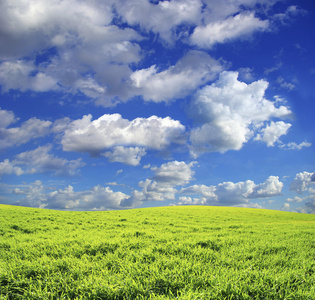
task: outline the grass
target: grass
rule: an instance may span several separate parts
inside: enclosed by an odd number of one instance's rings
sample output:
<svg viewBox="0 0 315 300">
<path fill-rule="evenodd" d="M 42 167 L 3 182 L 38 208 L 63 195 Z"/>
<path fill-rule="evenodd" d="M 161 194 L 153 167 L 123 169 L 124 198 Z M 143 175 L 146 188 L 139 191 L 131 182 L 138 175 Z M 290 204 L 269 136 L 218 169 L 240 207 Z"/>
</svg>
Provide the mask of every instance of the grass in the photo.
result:
<svg viewBox="0 0 315 300">
<path fill-rule="evenodd" d="M 315 299 L 315 216 L 311 215 L 254 209 L 196 206 L 153 208 L 103 212 L 70 212 L 46 210 L 0 205 L 0 299 L 180 299 Z"/>
</svg>

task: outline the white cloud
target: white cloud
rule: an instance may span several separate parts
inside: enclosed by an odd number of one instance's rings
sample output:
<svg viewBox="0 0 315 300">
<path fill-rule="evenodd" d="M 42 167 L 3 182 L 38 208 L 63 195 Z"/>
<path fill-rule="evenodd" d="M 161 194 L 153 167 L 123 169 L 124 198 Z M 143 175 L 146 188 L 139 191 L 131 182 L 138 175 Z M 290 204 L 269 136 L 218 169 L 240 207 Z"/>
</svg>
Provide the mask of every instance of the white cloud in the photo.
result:
<svg viewBox="0 0 315 300">
<path fill-rule="evenodd" d="M 301 194 L 309 189 L 308 188 L 315 182 L 315 171 L 314 173 L 310 173 L 305 171 L 304 172 L 298 173 L 290 185 L 290 190 L 294 191 L 300 194 Z"/>
<path fill-rule="evenodd" d="M 201 124 L 201 127 L 193 128 L 191 132 L 192 154 L 197 155 L 203 152 L 224 152 L 230 150 L 238 150 L 259 130 L 264 134 L 259 136 L 255 139 L 262 139 L 267 143 L 271 144 L 277 141 L 278 137 L 284 134 L 290 125 L 280 121 L 276 123 L 272 122 L 264 128 L 260 128 L 265 125 L 261 122 L 266 122 L 273 118 L 290 118 L 292 114 L 289 108 L 266 99 L 264 95 L 268 85 L 267 81 L 259 80 L 249 84 L 237 80 L 238 73 L 225 71 L 220 74 L 220 78 L 216 82 L 201 89 L 196 95 L 191 107 L 190 114 L 197 124 Z"/>
<path fill-rule="evenodd" d="M 310 195 L 312 196 L 309 196 L 310 201 L 307 201 L 305 204 L 306 208 L 308 213 L 312 213 L 315 214 L 315 195 Z"/>
<path fill-rule="evenodd" d="M 45 189 L 41 181 L 37 180 L 33 183 L 32 183 L 26 188 L 20 189 L 22 188 L 15 188 L 13 191 L 14 194 L 19 195 L 25 195 L 25 196 L 21 202 L 16 203 L 16 204 L 20 204 L 24 206 L 37 207 L 41 208 L 43 207 L 43 203 L 46 199 L 45 194 Z"/>
<path fill-rule="evenodd" d="M 0 127 L 0 149 L 8 148 L 14 146 L 18 146 L 26 143 L 33 139 L 40 138 L 38 137 L 43 137 L 50 133 L 50 128 L 53 122 L 47 121 L 43 121 L 36 118 L 32 118 L 22 123 L 20 127 L 14 127 L 6 128 L 11 124 L 16 121 L 13 113 L 8 111 L 0 110 L 1 116 L 2 114 L 3 119 L 0 123 L 3 127 Z"/>
<path fill-rule="evenodd" d="M 3 91 L 7 91 L 11 89 L 18 89 L 22 91 L 33 90 L 31 91 L 41 92 L 58 89 L 57 80 L 46 74 L 38 71 L 32 62 L 26 61 L 19 60 L 15 61 L 10 61 L 4 62 L 0 64 L 0 83 L 3 87 Z M 33 75 L 34 71 L 37 74 Z"/>
<path fill-rule="evenodd" d="M 193 178 L 194 173 L 195 172 L 190 169 L 196 164 L 196 162 L 192 162 L 188 164 L 184 162 L 172 161 L 161 165 L 161 167 L 156 169 L 153 178 L 156 182 L 163 184 L 173 185 L 175 186 L 180 185 L 184 185 L 191 181 Z"/>
<path fill-rule="evenodd" d="M 143 188 L 141 191 L 135 190 L 133 193 L 131 198 L 135 201 L 157 201 L 174 200 L 177 192 L 176 186 L 185 185 L 193 179 L 194 172 L 191 168 L 195 165 L 196 162 L 192 162 L 188 164 L 184 162 L 172 161 L 167 163 L 163 164 L 158 168 L 154 169 L 155 173 L 152 179 L 147 179 L 144 181 L 139 182 L 139 187 Z"/>
<path fill-rule="evenodd" d="M 138 70 L 131 74 L 132 83 L 135 88 L 134 93 L 142 95 L 145 101 L 164 102 L 184 97 L 201 85 L 214 78 L 222 69 L 221 65 L 215 60 L 205 53 L 198 51 L 190 51 L 173 66 L 166 70 L 159 72 L 154 64 L 150 68 Z"/>
<path fill-rule="evenodd" d="M 269 176 L 265 182 L 257 185 L 254 188 L 252 192 L 249 196 L 251 198 L 266 198 L 271 197 L 276 195 L 280 195 L 283 187 L 283 183 L 279 181 L 279 177 L 277 176 Z"/>
<path fill-rule="evenodd" d="M 269 198 L 271 197 L 280 195 L 283 187 L 283 183 L 279 181 L 279 178 L 275 176 L 269 176 L 265 182 L 257 185 L 253 181 L 249 180 L 243 182 L 239 182 L 235 183 L 231 182 L 225 182 L 221 183 L 216 186 L 195 185 L 185 188 L 180 191 L 180 194 L 189 195 L 194 195 L 195 197 L 180 198 L 180 203 L 188 204 L 190 202 L 195 204 L 210 205 L 235 205 L 248 204 L 251 199 Z"/>
<path fill-rule="evenodd" d="M 65 151 L 70 151 L 87 152 L 93 155 L 97 155 L 102 151 L 117 146 L 132 146 L 145 147 L 153 149 L 160 150 L 165 148 L 174 142 L 179 142 L 186 128 L 179 122 L 168 117 L 162 118 L 154 116 L 147 118 L 137 118 L 131 121 L 124 119 L 118 114 L 110 115 L 106 114 L 93 121 L 91 115 L 87 115 L 80 119 L 74 121 L 70 123 L 63 136 L 61 142 Z"/>
<path fill-rule="evenodd" d="M 68 161 L 68 160 L 57 157 L 49 152 L 51 151 L 53 145 L 47 145 L 45 146 L 41 146 L 34 150 L 21 153 L 15 157 L 14 162 L 17 165 L 23 166 L 24 165 L 28 167 L 28 173 L 37 173 L 52 172 L 58 175 L 74 175 L 78 173 L 79 168 L 85 165 L 80 159 Z"/>
<path fill-rule="evenodd" d="M 309 147 L 313 145 L 312 144 L 306 141 L 305 141 L 298 144 L 294 142 L 291 142 L 287 144 L 283 144 L 283 146 L 281 143 L 280 147 L 288 150 L 300 150 L 305 147 Z"/>
<path fill-rule="evenodd" d="M 269 26 L 269 21 L 256 18 L 253 12 L 243 12 L 230 17 L 225 20 L 221 20 L 216 22 L 210 22 L 204 26 L 200 26 L 196 27 L 193 33 L 190 38 L 191 43 L 198 46 L 202 48 L 211 48 L 214 44 L 219 43 L 224 43 L 234 39 L 247 36 L 251 34 L 256 31 L 265 31 Z"/>
<path fill-rule="evenodd" d="M 255 138 L 255 140 L 259 140 L 264 142 L 266 143 L 268 147 L 273 146 L 279 139 L 282 135 L 286 135 L 288 130 L 292 125 L 288 123 L 286 123 L 282 121 L 274 122 L 272 121 L 271 123 L 261 130 L 261 131 Z"/>
<path fill-rule="evenodd" d="M 206 205 L 206 198 L 194 198 L 183 196 L 184 197 L 179 197 L 179 201 L 175 203 L 172 203 L 172 205 Z"/>
<path fill-rule="evenodd" d="M 302 199 L 305 200 L 310 200 L 304 203 L 306 204 L 302 207 L 298 207 L 297 210 L 297 211 L 301 213 L 315 214 L 315 195 L 310 195 Z"/>
<path fill-rule="evenodd" d="M 115 147 L 114 147 L 112 152 L 109 151 L 104 153 L 103 155 L 109 159 L 109 161 L 114 162 L 119 162 L 134 166 L 140 165 L 139 164 L 141 159 L 146 153 L 145 149 L 144 148 L 134 147 L 129 147 L 117 146 Z"/>
<path fill-rule="evenodd" d="M 293 17 L 299 14 L 305 14 L 306 11 L 302 9 L 301 10 L 298 6 L 292 5 L 291 5 L 282 13 L 278 13 L 273 16 L 273 18 L 275 21 L 279 21 L 284 25 L 288 24 L 288 21 Z"/>
<path fill-rule="evenodd" d="M 132 197 L 133 197 L 139 201 L 157 201 L 174 200 L 175 198 L 176 190 L 173 185 L 166 184 L 160 183 L 156 181 L 148 179 L 144 181 L 139 182 L 139 187 L 143 189 L 140 191 L 136 190 L 133 192 Z"/>
<path fill-rule="evenodd" d="M 289 202 L 295 202 L 299 203 L 304 201 L 305 199 L 306 198 L 302 198 L 300 197 L 296 196 L 292 199 L 293 198 L 287 198 L 286 201 Z"/>
<path fill-rule="evenodd" d="M 249 9 L 250 11 L 260 6 L 262 13 L 264 9 L 268 9 L 268 7 L 273 5 L 277 0 L 243 0 L 221 1 L 219 2 L 215 0 L 202 0 L 207 6 L 204 10 L 203 18 L 205 18 L 205 22 L 208 23 L 212 20 L 216 21 L 225 19 L 229 16 L 235 15 L 245 9 Z"/>
<path fill-rule="evenodd" d="M 284 203 L 282 207 L 280 208 L 283 210 L 289 210 L 290 208 L 290 204 L 288 203 Z"/>
<path fill-rule="evenodd" d="M 102 210 L 115 209 L 130 208 L 134 206 L 126 206 L 124 202 L 129 196 L 121 192 L 115 192 L 108 187 L 103 187 L 99 185 L 95 186 L 89 190 L 81 191 L 75 191 L 71 185 L 63 189 L 52 191 L 43 185 L 41 181 L 36 181 L 27 188 L 25 189 L 15 189 L 14 192 L 20 195 L 25 195 L 24 198 L 16 203 L 21 205 L 53 209 L 65 209 L 88 210 Z"/>
<path fill-rule="evenodd" d="M 261 205 L 257 203 L 249 203 L 247 204 L 243 204 L 235 205 L 235 207 L 250 208 L 264 209 L 265 208 Z"/>
<path fill-rule="evenodd" d="M 242 148 L 243 144 L 247 142 L 250 132 L 246 125 L 236 120 L 228 120 L 224 121 L 218 121 L 205 124 L 198 128 L 192 129 L 190 139 L 192 143 L 192 152 L 193 156 L 196 156 L 203 152 L 219 152 L 223 153 L 229 150 L 239 150 Z"/>
<path fill-rule="evenodd" d="M 3 130 L 13 123 L 17 122 L 18 121 L 15 116 L 13 112 L 12 111 L 2 110 L 0 107 L 0 128 L 1 132 Z"/>
<path fill-rule="evenodd" d="M 45 146 L 39 146 L 37 149 L 21 153 L 15 156 L 15 157 L 11 162 L 7 159 L 0 163 L 0 177 L 5 174 L 13 174 L 19 176 L 26 173 L 28 174 L 53 172 L 56 175 L 74 175 L 79 172 L 79 168 L 85 165 L 80 159 L 67 161 L 69 160 L 60 158 L 50 153 L 53 145 L 47 145 Z"/>
<path fill-rule="evenodd" d="M 136 70 L 137 64 L 149 55 L 147 49 L 141 49 L 141 42 L 152 31 L 159 42 L 170 47 L 174 46 L 178 40 L 187 43 L 191 42 L 201 47 L 210 47 L 216 43 L 224 43 L 234 39 L 250 35 L 254 32 L 267 30 L 269 24 L 267 20 L 262 20 L 255 16 L 255 9 L 262 15 L 263 7 L 273 4 L 271 0 L 243 0 L 218 2 L 211 0 L 184 0 L 151 2 L 146 0 L 120 1 L 109 0 L 105 1 L 97 0 L 86 1 L 74 0 L 63 1 L 59 0 L 46 1 L 38 0 L 29 1 L 5 0 L 0 2 L 0 58 L 3 62 L 0 66 L 0 81 L 3 91 L 18 89 L 22 91 L 31 90 L 38 92 L 53 90 L 74 94 L 81 93 L 94 100 L 97 105 L 110 106 L 126 101 L 140 94 L 147 101 L 168 101 L 186 96 L 190 92 L 214 78 L 213 76 L 219 72 L 219 64 L 205 53 L 192 51 L 167 69 L 160 70 L 158 66 L 154 65 L 148 68 Z M 122 22 L 126 22 L 129 26 L 121 26 Z M 45 62 L 41 62 L 42 56 L 46 56 Z"/>
<path fill-rule="evenodd" d="M 290 91 L 294 89 L 295 89 L 295 85 L 292 83 L 285 81 L 285 79 L 281 76 L 280 75 L 277 79 L 277 82 L 281 88 L 286 89 Z"/>
<path fill-rule="evenodd" d="M 110 97 L 119 95 L 121 90 L 122 96 L 126 88 L 121 82 L 126 81 L 131 73 L 129 63 L 137 63 L 141 58 L 139 45 L 134 42 L 141 39 L 140 35 L 130 28 L 121 29 L 111 23 L 114 16 L 112 9 L 113 1 L 104 1 L 95 0 L 84 2 L 77 0 L 62 1 L 54 0 L 44 3 L 40 0 L 32 1 L 2 1 L 0 5 L 0 17 L 1 21 L 0 38 L 0 59 L 6 60 L 0 67 L 0 81 L 4 91 L 11 89 L 42 91 L 58 89 L 67 92 L 74 93 L 81 92 L 92 98 L 102 99 L 103 104 L 111 105 Z M 50 57 L 45 63 L 35 64 L 36 56 L 39 52 Z M 21 59 L 28 56 L 28 60 Z M 90 78 L 92 73 L 95 78 Z"/>
<path fill-rule="evenodd" d="M 118 1 L 116 4 L 116 8 L 118 12 L 129 25 L 140 25 L 141 29 L 146 32 L 152 31 L 156 34 L 165 42 L 169 44 L 173 44 L 173 40 L 177 38 L 176 27 L 182 24 L 194 24 L 198 22 L 201 17 L 201 12 L 202 2 L 199 0 L 189 0 L 167 1 L 161 1 L 156 4 L 151 3 L 146 0 L 136 0 L 132 1 Z M 188 35 L 188 33 L 184 30 L 179 37 Z"/>
<path fill-rule="evenodd" d="M 17 166 L 12 162 L 9 161 L 9 159 L 6 159 L 2 162 L 0 162 L 0 180 L 2 176 L 6 174 L 14 174 L 18 176 L 22 175 L 24 172 L 21 168 Z"/>
</svg>

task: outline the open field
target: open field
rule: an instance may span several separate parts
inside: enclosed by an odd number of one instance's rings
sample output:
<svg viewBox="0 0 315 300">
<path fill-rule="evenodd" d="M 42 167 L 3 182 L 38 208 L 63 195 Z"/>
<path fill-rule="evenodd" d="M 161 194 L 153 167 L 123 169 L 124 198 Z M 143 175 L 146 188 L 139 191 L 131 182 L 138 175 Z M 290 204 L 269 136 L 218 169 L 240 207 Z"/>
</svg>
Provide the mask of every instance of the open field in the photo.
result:
<svg viewBox="0 0 315 300">
<path fill-rule="evenodd" d="M 153 208 L 103 212 L 65 212 L 0 205 L 0 299 L 293 299 L 315 299 L 315 215 L 310 215 L 264 210 L 237 208 L 194 206 Z"/>
</svg>

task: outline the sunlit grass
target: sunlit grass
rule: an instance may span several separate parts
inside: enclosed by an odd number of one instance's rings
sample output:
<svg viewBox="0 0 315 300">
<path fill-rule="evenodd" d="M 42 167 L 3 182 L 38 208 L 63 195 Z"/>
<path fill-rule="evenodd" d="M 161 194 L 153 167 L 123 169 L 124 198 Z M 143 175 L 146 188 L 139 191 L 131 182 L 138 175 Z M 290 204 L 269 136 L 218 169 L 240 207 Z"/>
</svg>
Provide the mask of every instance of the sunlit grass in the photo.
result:
<svg viewBox="0 0 315 300">
<path fill-rule="evenodd" d="M 197 206 L 154 208 L 104 212 L 65 212 L 0 205 L 0 299 L 293 299 L 315 299 L 315 216 L 311 215 L 253 209 Z"/>
</svg>

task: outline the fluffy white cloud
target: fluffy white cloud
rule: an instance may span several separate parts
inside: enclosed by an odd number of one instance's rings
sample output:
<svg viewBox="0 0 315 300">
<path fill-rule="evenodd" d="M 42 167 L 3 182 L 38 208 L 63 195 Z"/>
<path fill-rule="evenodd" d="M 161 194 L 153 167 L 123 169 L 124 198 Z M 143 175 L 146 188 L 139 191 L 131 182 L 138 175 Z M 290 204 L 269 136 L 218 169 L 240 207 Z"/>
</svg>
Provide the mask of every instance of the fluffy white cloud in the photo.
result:
<svg viewBox="0 0 315 300">
<path fill-rule="evenodd" d="M 301 194 L 309 189 L 308 188 L 315 182 L 315 171 L 314 173 L 310 173 L 305 171 L 304 172 L 298 173 L 290 185 L 290 190 L 294 191 L 300 194 Z"/>
<path fill-rule="evenodd" d="M 3 119 L 0 123 L 0 149 L 8 148 L 14 146 L 18 146 L 26 143 L 33 139 L 40 138 L 38 137 L 43 137 L 50 133 L 50 128 L 53 122 L 47 121 L 43 121 L 36 118 L 32 118 L 22 123 L 20 127 L 12 127 L 8 128 L 9 125 L 16 121 L 13 113 L 8 111 L 2 110 L 0 108 L 0 113 Z"/>
<path fill-rule="evenodd" d="M 119 162 L 134 166 L 140 165 L 139 164 L 141 159 L 146 153 L 146 152 L 144 148 L 136 147 L 131 147 L 115 146 L 112 152 L 109 151 L 104 153 L 103 155 L 108 158 L 110 162 Z"/>
<path fill-rule="evenodd" d="M 13 112 L 12 111 L 2 110 L 0 107 L 0 130 L 4 130 L 6 128 L 10 125 L 16 122 L 17 120 Z"/>
<path fill-rule="evenodd" d="M 308 213 L 312 213 L 315 214 L 315 195 L 311 195 L 310 197 L 309 195 L 309 201 L 306 202 L 305 205 L 306 208 Z"/>
<path fill-rule="evenodd" d="M 172 65 L 170 68 L 161 70 L 158 66 L 137 70 L 137 65 L 150 51 L 142 48 L 142 41 L 151 31 L 158 37 L 158 41 L 171 48 L 178 41 L 195 44 L 199 47 L 210 47 L 214 44 L 249 35 L 254 32 L 266 30 L 269 25 L 268 21 L 259 19 L 255 14 L 255 10 L 259 10 L 260 15 L 264 15 L 262 7 L 272 4 L 274 0 L 238 0 L 219 3 L 212 0 L 184 0 L 151 2 L 147 0 L 119 1 L 109 0 L 105 1 L 97 0 L 86 1 L 74 0 L 65 1 L 59 0 L 44 1 L 40 0 L 27 1 L 5 0 L 0 2 L 0 58 L 3 62 L 0 66 L 0 83 L 4 92 L 11 89 L 30 90 L 39 92 L 53 90 L 70 93 L 81 93 L 94 100 L 97 105 L 110 106 L 126 101 L 140 94 L 147 101 L 168 101 L 186 96 L 187 94 L 213 78 L 214 73 L 218 72 L 218 64 L 205 53 L 192 52 Z"/>
<path fill-rule="evenodd" d="M 286 201 L 289 202 L 295 202 L 299 203 L 304 201 L 306 199 L 304 198 L 303 198 L 295 196 L 292 200 L 292 198 L 287 198 Z"/>
<path fill-rule="evenodd" d="M 17 165 L 23 166 L 24 164 L 28 169 L 28 173 L 35 173 L 52 172 L 58 175 L 73 175 L 77 174 L 79 168 L 85 165 L 85 164 L 81 162 L 81 159 L 73 160 L 69 161 L 65 159 L 60 158 L 50 153 L 53 145 L 47 145 L 45 146 L 41 146 L 34 150 L 21 153 L 15 157 L 14 162 Z"/>
<path fill-rule="evenodd" d="M 76 120 L 70 123 L 63 136 L 61 142 L 65 151 L 70 151 L 87 152 L 93 155 L 97 155 L 102 151 L 117 146 L 132 146 L 145 147 L 160 150 L 165 148 L 175 141 L 179 143 L 186 128 L 179 122 L 168 117 L 162 118 L 154 116 L 147 118 L 137 118 L 131 121 L 124 119 L 118 114 L 110 115 L 106 114 L 93 121 L 91 115 L 85 116 L 81 119 Z"/>
<path fill-rule="evenodd" d="M 315 214 L 315 195 L 310 195 L 303 198 L 302 197 L 302 201 L 307 200 L 309 201 L 306 201 L 304 206 L 300 207 L 299 207 L 295 210 L 301 213 Z M 290 199 L 290 198 L 286 200 L 289 201 Z M 301 201 L 296 201 L 299 202 Z M 297 196 L 296 198 L 298 198 Z"/>
<path fill-rule="evenodd" d="M 220 74 L 220 78 L 216 82 L 201 89 L 196 95 L 191 107 L 190 113 L 192 118 L 202 126 L 192 129 L 190 138 L 192 145 L 192 154 L 197 155 L 203 152 L 224 152 L 228 150 L 240 150 L 244 144 L 260 130 L 261 134 L 255 139 L 260 139 L 270 144 L 275 143 L 281 135 L 285 134 L 288 129 L 291 125 L 280 121 L 275 123 L 271 121 L 270 125 L 266 122 L 273 118 L 290 118 L 292 113 L 290 109 L 278 103 L 267 100 L 264 95 L 269 83 L 263 80 L 259 80 L 249 84 L 237 80 L 238 73 L 225 71 Z"/>
<path fill-rule="evenodd" d="M 45 91 L 57 88 L 70 93 L 82 92 L 89 97 L 103 99 L 102 103 L 110 104 L 110 100 L 104 97 L 116 96 L 126 89 L 122 87 L 121 81 L 127 81 L 131 72 L 129 64 L 138 62 L 141 58 L 139 45 L 134 42 L 141 39 L 140 35 L 130 28 L 121 28 L 111 24 L 114 16 L 112 6 L 115 1 L 104 1 L 95 0 L 87 2 L 76 0 L 65 1 L 53 0 L 45 3 L 41 0 L 27 1 L 1 1 L 0 6 L 0 59 L 6 60 L 0 67 L 0 81 L 4 90 L 15 89 L 41 91 Z M 36 59 L 36 53 L 48 55 L 49 59 L 44 63 L 38 63 Z M 29 60 L 20 60 L 26 56 Z"/>
<path fill-rule="evenodd" d="M 115 209 L 130 208 L 133 206 L 126 206 L 123 201 L 129 198 L 129 196 L 121 192 L 115 192 L 108 187 L 103 187 L 98 185 L 88 190 L 76 192 L 72 186 L 70 185 L 66 188 L 53 191 L 49 188 L 45 187 L 40 181 L 36 181 L 27 188 L 25 189 L 15 189 L 14 193 L 21 195 L 25 195 L 25 197 L 16 203 L 21 205 L 53 209 L 65 209 L 88 210 L 102 210 Z"/>
<path fill-rule="evenodd" d="M 205 23 L 209 23 L 211 21 L 216 21 L 223 20 L 230 16 L 235 15 L 240 12 L 247 9 L 251 11 L 255 9 L 255 7 L 260 7 L 262 10 L 266 8 L 267 10 L 269 6 L 274 4 L 278 0 L 243 0 L 221 1 L 219 2 L 215 0 L 202 0 L 206 5 L 203 16 L 205 20 Z"/>
<path fill-rule="evenodd" d="M 280 195 L 283 187 L 283 183 L 279 181 L 279 177 L 277 176 L 269 176 L 265 182 L 257 185 L 254 187 L 252 193 L 248 196 L 251 198 L 266 198 L 271 197 L 276 195 Z"/>
<path fill-rule="evenodd" d="M 69 160 L 60 158 L 50 153 L 53 145 L 47 145 L 45 146 L 41 146 L 34 150 L 29 151 L 18 154 L 11 162 L 7 159 L 0 163 L 0 177 L 5 174 L 14 174 L 19 176 L 25 173 L 31 174 L 36 173 L 43 173 L 52 172 L 56 175 L 74 175 L 78 173 L 80 167 L 85 165 L 80 159 L 67 161 Z"/>
<path fill-rule="evenodd" d="M 38 71 L 32 62 L 26 61 L 19 60 L 15 61 L 11 61 L 3 62 L 0 66 L 0 83 L 3 87 L 3 91 L 7 91 L 11 89 L 18 89 L 22 91 L 33 90 L 31 91 L 41 92 L 58 89 L 57 80 L 46 74 Z M 33 75 L 34 71 L 37 74 Z"/>
<path fill-rule="evenodd" d="M 282 121 L 274 122 L 272 121 L 271 123 L 261 130 L 261 131 L 255 138 L 255 140 L 260 140 L 266 143 L 268 147 L 273 146 L 279 140 L 280 136 L 287 134 L 287 132 L 292 125 L 288 123 L 286 123 Z"/>
<path fill-rule="evenodd" d="M 135 199 L 135 201 L 157 201 L 174 200 L 177 192 L 176 186 L 185 185 L 193 179 L 194 172 L 191 168 L 194 166 L 196 162 L 192 162 L 188 164 L 184 162 L 173 161 L 163 164 L 158 168 L 153 168 L 155 173 L 152 179 L 147 179 L 144 181 L 139 182 L 139 186 L 143 189 L 140 191 L 135 190 L 133 193 L 131 198 Z"/>
<path fill-rule="evenodd" d="M 43 208 L 42 202 L 46 200 L 46 198 L 44 194 L 45 193 L 45 189 L 40 180 L 36 180 L 35 182 L 31 184 L 26 188 L 22 189 L 18 188 L 13 189 L 12 193 L 19 195 L 25 195 L 25 198 L 20 202 L 19 202 L 15 204 L 20 204 L 24 206 L 37 207 Z"/>
<path fill-rule="evenodd" d="M 290 204 L 288 203 L 284 203 L 282 207 L 280 208 L 283 210 L 289 210 L 290 208 Z"/>
<path fill-rule="evenodd" d="M 196 27 L 193 33 L 190 38 L 191 43 L 203 48 L 211 48 L 214 44 L 218 43 L 222 43 L 241 37 L 247 36 L 251 34 L 256 31 L 262 31 L 266 30 L 269 26 L 269 21 L 256 18 L 253 12 L 243 12 L 236 15 L 237 16 L 232 16 L 224 20 L 210 23 L 204 26 L 200 26 Z"/>
<path fill-rule="evenodd" d="M 144 100 L 158 102 L 165 101 L 165 102 L 187 96 L 189 92 L 193 91 L 201 85 L 214 78 L 215 75 L 219 73 L 222 69 L 221 65 L 215 60 L 205 53 L 197 51 L 191 51 L 181 59 L 175 65 L 164 71 L 158 72 L 157 67 L 154 65 L 149 68 L 135 71 L 130 77 L 135 88 L 134 93 L 142 95 Z"/>
<path fill-rule="evenodd" d="M 186 162 L 171 161 L 162 165 L 159 168 L 155 169 L 155 174 L 152 179 L 160 183 L 177 186 L 178 185 L 184 185 L 191 181 L 193 178 L 194 172 L 191 168 L 196 164 L 196 162 L 192 162 L 188 164 L 184 163 Z"/>
<path fill-rule="evenodd" d="M 190 204 L 213 205 L 233 205 L 248 204 L 251 199 L 268 198 L 275 196 L 280 195 L 283 187 L 283 183 L 279 181 L 279 178 L 275 176 L 269 176 L 265 182 L 257 185 L 253 181 L 249 180 L 242 182 L 235 183 L 231 182 L 225 182 L 221 183 L 216 186 L 195 185 L 185 188 L 180 191 L 180 194 L 189 195 L 194 195 L 194 198 L 184 196 L 179 199 L 181 204 Z"/>
<path fill-rule="evenodd" d="M 9 159 L 6 159 L 2 162 L 0 162 L 0 180 L 2 176 L 6 174 L 14 174 L 18 176 L 23 174 L 24 172 L 21 168 L 17 166 L 12 162 L 9 161 Z"/>
<path fill-rule="evenodd" d="M 140 25 L 141 29 L 146 32 L 151 31 L 158 35 L 165 43 L 172 44 L 174 39 L 178 38 L 176 31 L 176 27 L 182 24 L 194 24 L 200 21 L 201 15 L 202 2 L 199 0 L 188 0 L 166 1 L 159 1 L 158 3 L 154 4 L 146 0 L 136 0 L 132 1 L 117 1 L 116 6 L 117 11 L 129 25 Z M 188 35 L 187 29 L 181 31 L 179 37 L 186 36 Z"/>
</svg>

